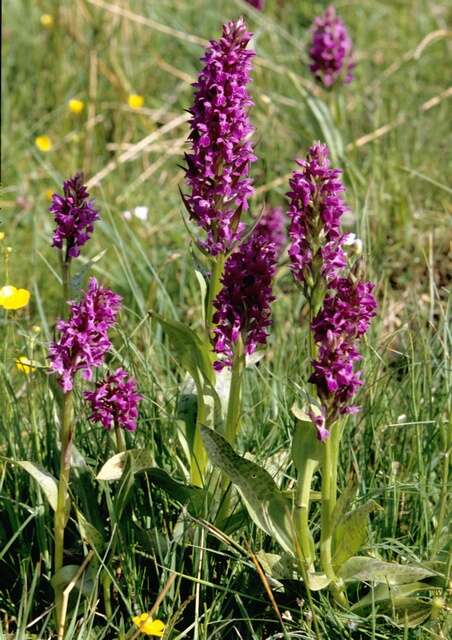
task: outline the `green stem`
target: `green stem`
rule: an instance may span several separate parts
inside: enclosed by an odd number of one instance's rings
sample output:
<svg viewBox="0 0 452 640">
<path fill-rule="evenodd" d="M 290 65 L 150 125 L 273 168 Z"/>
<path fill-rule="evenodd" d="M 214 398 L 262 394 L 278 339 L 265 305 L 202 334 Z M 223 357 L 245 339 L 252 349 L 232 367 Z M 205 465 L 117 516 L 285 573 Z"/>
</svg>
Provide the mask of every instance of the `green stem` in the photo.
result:
<svg viewBox="0 0 452 640">
<path fill-rule="evenodd" d="M 64 535 L 67 518 L 66 507 L 66 503 L 68 495 L 69 477 L 70 471 L 73 428 L 73 394 L 71 390 L 63 397 L 62 419 L 60 437 L 60 464 L 57 503 L 54 520 L 54 538 L 55 542 L 54 555 L 54 573 L 57 574 L 63 565 L 64 541 Z M 59 629 L 62 601 L 62 592 L 61 588 L 55 588 L 55 601 L 57 621 L 57 626 Z"/>
<path fill-rule="evenodd" d="M 331 436 L 324 442 L 323 457 L 321 495 L 322 497 L 321 520 L 320 556 L 322 568 L 327 577 L 331 580 L 330 588 L 336 601 L 343 606 L 347 606 L 347 598 L 344 590 L 343 585 L 336 575 L 333 566 L 332 557 L 333 517 L 334 508 L 336 503 L 337 489 L 337 470 L 339 447 L 339 443 L 341 432 L 341 425 L 337 423 L 330 428 Z"/>
<path fill-rule="evenodd" d="M 203 389 L 199 379 L 196 384 L 197 390 L 197 416 L 192 451 L 190 465 L 191 463 L 190 475 L 192 484 L 199 487 L 203 487 L 204 474 L 207 463 L 207 455 L 202 441 L 200 429 L 202 425 L 206 423 L 206 407 L 203 394 Z"/>
<path fill-rule="evenodd" d="M 117 451 L 118 453 L 122 453 L 126 451 L 126 449 L 124 435 L 120 426 L 116 424 L 115 427 L 115 434 Z"/>
<path fill-rule="evenodd" d="M 233 445 L 238 431 L 240 419 L 241 407 L 241 390 L 242 376 L 244 365 L 244 361 L 243 344 L 240 336 L 234 349 L 231 373 L 231 378 L 226 419 L 225 432 L 225 437 L 229 444 Z"/>
<path fill-rule="evenodd" d="M 205 327 L 208 338 L 211 339 L 211 334 L 214 323 L 213 322 L 214 308 L 213 303 L 221 288 L 221 278 L 223 274 L 225 259 L 225 255 L 219 255 L 211 259 L 211 276 L 209 284 L 205 310 Z"/>
<path fill-rule="evenodd" d="M 235 347 L 232 363 L 231 378 L 225 428 L 225 438 L 233 447 L 239 426 L 241 409 L 241 384 L 245 358 L 243 351 L 243 344 L 240 336 Z M 216 522 L 220 523 L 228 516 L 230 508 L 231 492 L 230 480 L 226 474 L 223 474 L 222 480 L 223 496 L 222 502 L 216 518 Z"/>
<path fill-rule="evenodd" d="M 321 565 L 327 577 L 334 581 L 335 575 L 332 564 L 332 532 L 331 528 L 332 520 L 331 494 L 332 490 L 332 463 L 333 459 L 332 444 L 332 438 L 330 437 L 325 441 L 323 451 L 322 477 L 321 492 L 321 527 L 320 550 Z"/>
<path fill-rule="evenodd" d="M 298 479 L 296 492 L 295 511 L 295 524 L 299 539 L 302 558 L 309 571 L 313 568 L 313 542 L 312 535 L 310 531 L 308 517 L 309 517 L 310 495 L 312 480 L 317 464 L 315 461 L 308 461 Z"/>
<path fill-rule="evenodd" d="M 62 316 L 66 318 L 67 312 L 67 304 L 66 304 L 69 299 L 70 289 L 70 271 L 71 263 L 70 258 L 65 259 L 67 260 L 62 259 L 61 267 L 62 269 L 62 290 L 63 294 L 62 307 Z"/>
</svg>

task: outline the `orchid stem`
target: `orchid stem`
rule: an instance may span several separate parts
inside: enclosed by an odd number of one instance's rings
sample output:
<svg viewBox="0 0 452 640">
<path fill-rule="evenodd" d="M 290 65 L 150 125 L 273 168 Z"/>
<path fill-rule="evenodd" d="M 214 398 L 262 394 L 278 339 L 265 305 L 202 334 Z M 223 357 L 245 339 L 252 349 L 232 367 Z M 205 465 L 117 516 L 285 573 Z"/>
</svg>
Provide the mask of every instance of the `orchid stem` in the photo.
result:
<svg viewBox="0 0 452 640">
<path fill-rule="evenodd" d="M 297 484 L 295 506 L 295 520 L 298 533 L 301 551 L 303 560 L 309 571 L 313 563 L 313 541 L 308 522 L 310 499 L 310 493 L 313 475 L 316 469 L 317 463 L 310 464 L 308 461 L 299 477 Z"/>
<path fill-rule="evenodd" d="M 73 392 L 70 391 L 65 394 L 63 399 L 62 420 L 60 436 L 61 443 L 59 481 L 58 486 L 57 502 L 54 520 L 54 570 L 55 576 L 59 572 L 63 565 L 64 543 L 64 536 L 67 517 L 66 503 L 68 495 L 69 478 L 71 462 L 72 439 L 73 433 Z M 60 624 L 61 609 L 63 593 L 61 587 L 55 587 L 55 601 L 57 622 L 58 628 Z"/>
<path fill-rule="evenodd" d="M 214 302 L 221 288 L 221 280 L 223 273 L 225 261 L 225 255 L 219 255 L 211 259 L 211 276 L 208 289 L 205 312 L 205 326 L 207 335 L 210 341 L 212 339 L 212 335 L 214 308 Z"/>
<path fill-rule="evenodd" d="M 233 445 L 238 431 L 240 419 L 241 407 L 241 389 L 244 360 L 243 345 L 240 336 L 235 347 L 232 362 L 231 379 L 225 427 L 225 437 L 229 444 Z"/>
<path fill-rule="evenodd" d="M 339 447 L 339 440 L 341 431 L 340 424 L 335 424 L 330 428 L 331 436 L 324 442 L 323 455 L 322 474 L 321 497 L 322 499 L 321 516 L 320 558 L 323 571 L 330 580 L 330 587 L 336 601 L 340 604 L 347 606 L 347 598 L 343 587 L 340 580 L 336 576 L 333 565 L 332 552 L 333 524 L 333 516 L 337 493 L 337 470 Z"/>
<path fill-rule="evenodd" d="M 201 425 L 205 424 L 207 415 L 202 386 L 201 382 L 196 380 L 197 394 L 197 416 L 194 436 L 191 457 L 191 470 L 190 468 L 191 483 L 196 486 L 202 487 L 203 485 L 205 469 L 207 464 L 207 455 L 202 441 L 200 429 L 201 429 Z"/>
</svg>

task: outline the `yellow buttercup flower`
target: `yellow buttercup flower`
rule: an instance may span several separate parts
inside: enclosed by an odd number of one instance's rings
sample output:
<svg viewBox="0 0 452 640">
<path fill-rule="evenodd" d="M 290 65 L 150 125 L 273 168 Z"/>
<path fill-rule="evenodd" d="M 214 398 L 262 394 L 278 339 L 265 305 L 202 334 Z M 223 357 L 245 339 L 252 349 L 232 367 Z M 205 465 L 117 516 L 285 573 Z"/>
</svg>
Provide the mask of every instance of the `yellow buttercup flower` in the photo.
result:
<svg viewBox="0 0 452 640">
<path fill-rule="evenodd" d="M 20 356 L 16 361 L 16 368 L 20 371 L 28 375 L 36 371 L 36 367 L 32 365 L 36 364 L 25 356 Z"/>
<path fill-rule="evenodd" d="M 45 196 L 48 201 L 52 201 L 52 197 L 54 193 L 54 190 L 50 189 L 46 189 L 44 193 Z"/>
<path fill-rule="evenodd" d="M 140 95 L 136 94 L 130 94 L 128 98 L 128 104 L 130 108 L 135 109 L 139 109 L 143 107 L 144 101 L 144 97 Z"/>
<path fill-rule="evenodd" d="M 52 15 L 48 14 L 42 14 L 40 18 L 40 22 L 43 27 L 49 29 L 53 27 L 54 23 L 54 19 Z"/>
<path fill-rule="evenodd" d="M 53 145 L 52 141 L 50 137 L 46 135 L 41 135 L 43 136 L 38 136 L 35 140 L 35 144 L 38 149 L 43 152 L 47 152 L 51 150 L 53 146 Z"/>
<path fill-rule="evenodd" d="M 4 232 L 0 232 L 0 241 L 4 240 L 5 238 L 5 234 Z"/>
<path fill-rule="evenodd" d="M 71 113 L 77 114 L 77 115 L 81 113 L 83 111 L 84 107 L 84 103 L 82 100 L 76 99 L 70 99 L 68 103 L 68 107 Z"/>
<path fill-rule="evenodd" d="M 4 285 L 0 290 L 0 306 L 8 310 L 16 310 L 25 307 L 29 303 L 30 297 L 30 292 L 25 289 L 17 289 L 16 287 L 9 285 Z"/>
<path fill-rule="evenodd" d="M 146 612 L 138 616 L 134 616 L 132 619 L 135 625 L 139 628 L 140 632 L 146 635 L 158 637 L 162 637 L 165 629 L 165 624 L 160 620 L 154 620 Z"/>
</svg>

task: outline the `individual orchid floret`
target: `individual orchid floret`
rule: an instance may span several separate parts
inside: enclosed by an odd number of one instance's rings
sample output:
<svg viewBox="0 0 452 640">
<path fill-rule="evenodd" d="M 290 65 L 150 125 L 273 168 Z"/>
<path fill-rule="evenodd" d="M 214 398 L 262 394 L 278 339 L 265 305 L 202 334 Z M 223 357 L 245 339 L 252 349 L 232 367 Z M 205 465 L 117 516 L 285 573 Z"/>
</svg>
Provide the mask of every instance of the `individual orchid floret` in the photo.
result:
<svg viewBox="0 0 452 640">
<path fill-rule="evenodd" d="M 255 230 L 252 234 L 227 260 L 222 280 L 223 287 L 214 302 L 214 306 L 217 310 L 213 319 L 216 326 L 214 333 L 214 351 L 224 357 L 215 364 L 216 369 L 220 370 L 226 365 L 231 366 L 235 343 L 241 338 L 246 355 L 252 354 L 259 344 L 265 344 L 268 336 L 268 328 L 271 324 L 271 311 L 270 306 L 274 299 L 272 292 L 272 280 L 276 272 L 277 252 L 275 245 L 264 235 Z"/>
<path fill-rule="evenodd" d="M 376 312 L 376 303 L 373 293 L 374 284 L 356 279 L 351 275 L 337 279 L 333 290 L 324 300 L 323 307 L 314 319 L 311 326 L 317 349 L 317 356 L 312 363 L 313 371 L 310 380 L 317 388 L 318 395 L 324 407 L 328 425 L 341 414 L 358 412 L 359 408 L 350 403 L 362 383 L 361 372 L 355 370 L 354 365 L 362 358 L 356 346 L 360 339 L 367 331 Z"/>
<path fill-rule="evenodd" d="M 334 6 L 329 6 L 323 15 L 316 18 L 313 25 L 312 40 L 309 51 L 309 55 L 312 61 L 310 69 L 318 81 L 322 82 L 325 87 L 329 88 L 340 80 L 345 83 L 350 83 L 353 78 L 352 72 L 354 67 L 352 47 L 352 42 L 345 25 L 341 19 L 337 17 Z"/>
<path fill-rule="evenodd" d="M 253 131 L 248 115 L 248 109 L 254 104 L 246 88 L 250 80 L 251 59 L 256 54 L 247 48 L 252 34 L 248 32 L 245 22 L 241 19 L 224 24 L 222 37 L 217 41 L 211 41 L 202 59 L 204 66 L 195 85 L 194 105 L 190 110 L 191 116 L 189 141 L 193 150 L 186 155 L 186 180 L 192 192 L 182 197 L 190 216 L 207 234 L 207 239 L 200 243 L 201 247 L 212 256 L 228 252 L 241 233 L 240 213 L 247 208 L 249 198 L 253 192 L 252 182 L 249 176 L 250 164 L 255 161 L 250 137 Z"/>
<path fill-rule="evenodd" d="M 339 272 L 346 264 L 346 256 L 342 246 L 345 238 L 340 229 L 341 218 L 347 209 L 342 196 L 344 189 L 341 179 L 341 171 L 330 167 L 327 146 L 318 142 L 310 148 L 305 160 L 297 160 L 300 170 L 294 172 L 290 180 L 289 205 L 288 215 L 290 219 L 289 234 L 290 240 L 289 255 L 293 274 L 296 280 L 311 291 L 323 284 L 323 289 L 338 276 Z"/>
<path fill-rule="evenodd" d="M 108 289 L 104 288 L 98 284 L 94 277 L 89 280 L 88 288 L 83 298 L 78 302 L 73 301 L 69 303 L 71 312 L 68 320 L 60 320 L 56 326 L 59 336 L 57 340 L 51 344 L 49 351 L 50 365 L 52 370 L 57 374 L 59 383 L 65 392 L 70 391 L 73 387 L 74 378 L 77 371 L 81 371 L 84 378 L 88 380 L 92 379 L 93 369 L 101 365 L 107 352 L 111 345 L 108 335 L 108 331 L 116 322 L 121 303 L 121 297 Z"/>
<path fill-rule="evenodd" d="M 76 174 L 75 176 L 64 182 L 63 189 L 64 195 L 52 194 L 52 203 L 49 210 L 54 216 L 57 226 L 54 232 L 52 245 L 60 250 L 65 249 L 66 253 L 65 259 L 79 257 L 80 249 L 88 240 L 94 229 L 94 222 L 100 218 L 94 206 L 94 202 L 89 199 L 89 194 L 83 183 L 83 174 Z"/>
<path fill-rule="evenodd" d="M 91 406 L 91 411 L 90 420 L 96 422 L 100 422 L 105 429 L 109 430 L 113 427 L 120 427 L 129 431 L 135 431 L 137 427 L 138 408 L 138 404 L 142 397 L 137 391 L 137 382 L 124 369 L 120 368 L 96 384 L 96 388 L 93 392 L 85 391 L 84 396 Z"/>
</svg>

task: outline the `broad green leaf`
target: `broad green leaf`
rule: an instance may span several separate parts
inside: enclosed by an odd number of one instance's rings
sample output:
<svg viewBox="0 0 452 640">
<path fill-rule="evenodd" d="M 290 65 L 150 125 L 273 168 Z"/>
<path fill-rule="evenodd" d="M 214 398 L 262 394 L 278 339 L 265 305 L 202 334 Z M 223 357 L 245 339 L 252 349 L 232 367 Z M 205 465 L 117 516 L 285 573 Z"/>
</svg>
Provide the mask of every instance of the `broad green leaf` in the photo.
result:
<svg viewBox="0 0 452 640">
<path fill-rule="evenodd" d="M 357 611 L 387 603 L 389 601 L 392 606 L 397 606 L 398 599 L 410 596 L 420 591 L 433 589 L 430 584 L 422 582 L 414 582 L 400 585 L 389 585 L 380 583 L 367 594 L 351 607 L 351 611 Z"/>
<path fill-rule="evenodd" d="M 426 602 L 415 597 L 399 597 L 393 608 L 388 606 L 387 614 L 391 617 L 395 624 L 402 628 L 413 628 L 418 626 L 425 622 L 430 616 L 432 612 L 432 605 L 428 602 Z"/>
<path fill-rule="evenodd" d="M 127 461 L 130 461 L 131 472 L 138 473 L 154 466 L 154 459 L 150 451 L 146 449 L 131 449 L 124 452 L 120 453 L 113 456 L 104 464 L 96 477 L 97 480 L 102 480 L 109 481 L 118 480 L 122 477 Z"/>
<path fill-rule="evenodd" d="M 51 584 L 54 590 L 64 590 L 75 577 L 80 568 L 80 565 L 64 565 L 51 579 Z M 84 571 L 75 584 L 74 589 L 80 589 L 84 596 L 88 598 L 92 595 L 95 588 L 96 575 L 96 571 L 93 566 L 88 566 Z"/>
<path fill-rule="evenodd" d="M 158 321 L 166 332 L 171 343 L 180 365 L 192 376 L 194 380 L 199 380 L 199 371 L 205 380 L 214 387 L 215 381 L 215 376 L 211 359 L 211 348 L 209 343 L 203 339 L 195 332 L 183 324 L 177 321 L 165 319 L 158 315 L 153 313 L 152 317 Z"/>
<path fill-rule="evenodd" d="M 339 568 L 350 558 L 355 555 L 365 543 L 367 539 L 368 531 L 368 515 L 372 512 L 381 508 L 375 501 L 370 500 L 345 516 L 335 528 L 333 540 L 333 564 L 335 568 Z"/>
<path fill-rule="evenodd" d="M 270 474 L 256 464 L 238 455 L 220 434 L 202 426 L 201 433 L 206 450 L 213 465 L 217 467 L 226 474 L 237 488 L 251 517 L 257 525 L 267 533 L 275 538 L 284 549 L 290 553 L 294 554 L 292 523 L 290 515 L 290 503 L 283 496 Z"/>
<path fill-rule="evenodd" d="M 338 526 L 346 517 L 346 515 L 356 495 L 358 487 L 356 481 L 351 481 L 347 486 L 339 497 L 334 508 L 332 516 L 332 523 L 331 527 L 334 532 Z"/>
<path fill-rule="evenodd" d="M 309 589 L 312 591 L 319 591 L 326 588 L 330 584 L 331 580 L 325 574 L 321 573 L 308 573 L 307 576 Z"/>
<path fill-rule="evenodd" d="M 165 471 L 156 467 L 147 470 L 147 474 L 151 482 L 152 482 L 161 488 L 172 497 L 183 504 L 189 504 L 195 513 L 200 513 L 205 499 L 205 492 L 201 488 L 185 484 L 174 479 Z"/>
<path fill-rule="evenodd" d="M 92 548 L 101 551 L 105 545 L 105 541 L 103 536 L 101 532 L 93 525 L 88 521 L 80 510 L 76 508 L 76 515 L 80 533 L 82 540 Z"/>
<path fill-rule="evenodd" d="M 34 478 L 42 490 L 48 501 L 52 509 L 55 511 L 57 506 L 58 490 L 58 483 L 54 476 L 38 465 L 28 461 L 22 460 L 24 461 L 17 461 L 18 464 Z M 69 497 L 67 497 L 66 507 L 68 510 L 69 502 Z"/>
<path fill-rule="evenodd" d="M 299 476 L 309 469 L 309 474 L 313 474 L 321 462 L 323 453 L 322 444 L 316 436 L 316 430 L 308 416 L 305 412 L 294 405 L 292 408 L 292 412 L 297 419 L 294 432 L 292 444 L 292 458 Z"/>
<path fill-rule="evenodd" d="M 410 583 L 421 580 L 436 575 L 433 571 L 421 566 L 403 565 L 395 563 L 390 563 L 378 560 L 373 558 L 357 556 L 349 559 L 341 566 L 337 573 L 346 582 L 350 582 L 354 581 L 382 583 L 392 585 L 397 585 Z"/>
</svg>

